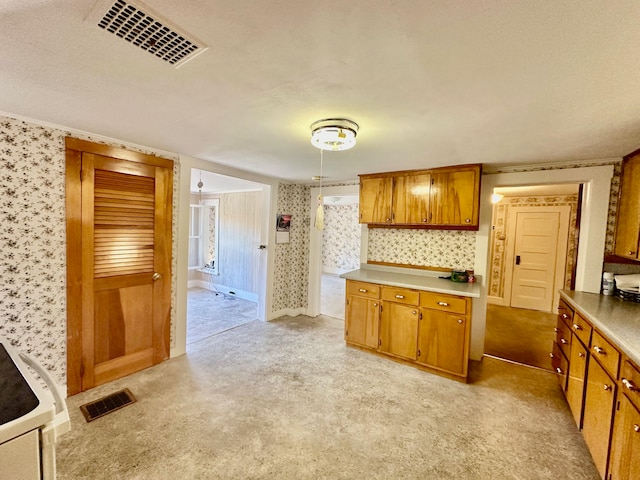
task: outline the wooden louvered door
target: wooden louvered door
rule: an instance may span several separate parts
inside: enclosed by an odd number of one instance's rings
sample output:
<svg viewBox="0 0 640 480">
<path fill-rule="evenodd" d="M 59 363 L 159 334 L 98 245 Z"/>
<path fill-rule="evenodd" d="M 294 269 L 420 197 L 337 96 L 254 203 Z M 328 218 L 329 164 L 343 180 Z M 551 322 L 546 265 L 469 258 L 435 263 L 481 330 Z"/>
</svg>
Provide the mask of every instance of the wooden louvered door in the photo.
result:
<svg viewBox="0 0 640 480">
<path fill-rule="evenodd" d="M 169 357 L 171 224 L 172 169 L 165 167 L 122 159 L 81 151 L 81 252 L 77 252 L 81 260 L 80 342 L 81 350 L 79 372 L 80 392 L 159 363 Z"/>
</svg>

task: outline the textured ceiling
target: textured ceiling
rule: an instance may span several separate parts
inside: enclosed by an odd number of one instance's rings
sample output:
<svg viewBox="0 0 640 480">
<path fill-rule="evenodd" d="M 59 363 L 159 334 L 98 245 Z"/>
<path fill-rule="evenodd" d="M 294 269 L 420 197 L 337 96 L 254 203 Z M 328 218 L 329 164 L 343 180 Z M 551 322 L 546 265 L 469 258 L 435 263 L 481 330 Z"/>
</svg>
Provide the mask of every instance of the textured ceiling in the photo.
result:
<svg viewBox="0 0 640 480">
<path fill-rule="evenodd" d="M 148 6 L 209 46 L 208 50 L 177 69 L 103 30 L 88 18 L 112 3 L 77 0 L 4 0 L 0 5 L 0 66 L 0 111 L 78 129 L 290 180 L 309 182 L 319 171 L 319 152 L 309 144 L 309 126 L 314 120 L 342 115 L 360 124 L 357 146 L 352 150 L 325 154 L 324 171 L 328 181 L 356 179 L 356 174 L 467 163 L 507 164 L 544 163 L 618 157 L 640 147 L 640 3 L 636 0 L 470 1 L 362 0 L 317 2 L 294 0 L 245 1 L 145 0 Z"/>
</svg>

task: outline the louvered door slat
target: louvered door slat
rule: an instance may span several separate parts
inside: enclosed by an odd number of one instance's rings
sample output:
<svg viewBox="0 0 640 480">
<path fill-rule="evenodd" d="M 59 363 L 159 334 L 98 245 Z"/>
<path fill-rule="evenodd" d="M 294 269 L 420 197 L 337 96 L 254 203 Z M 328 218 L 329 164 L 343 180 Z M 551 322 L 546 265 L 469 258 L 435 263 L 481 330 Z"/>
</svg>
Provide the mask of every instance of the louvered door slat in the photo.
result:
<svg viewBox="0 0 640 480">
<path fill-rule="evenodd" d="M 95 169 L 94 202 L 94 270 L 95 278 L 153 272 L 154 262 L 155 186 L 153 178 Z"/>
</svg>

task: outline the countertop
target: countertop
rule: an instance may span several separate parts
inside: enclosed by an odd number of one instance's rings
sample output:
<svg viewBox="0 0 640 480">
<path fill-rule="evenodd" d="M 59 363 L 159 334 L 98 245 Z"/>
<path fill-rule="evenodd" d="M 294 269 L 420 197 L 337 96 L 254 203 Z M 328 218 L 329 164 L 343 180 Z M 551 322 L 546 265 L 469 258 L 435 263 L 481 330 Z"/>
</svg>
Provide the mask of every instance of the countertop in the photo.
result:
<svg viewBox="0 0 640 480">
<path fill-rule="evenodd" d="M 580 311 L 587 320 L 600 332 L 616 345 L 620 351 L 627 355 L 633 362 L 640 366 L 640 304 L 623 300 L 617 297 L 576 291 L 560 290 L 561 297 L 573 308 Z"/>
<path fill-rule="evenodd" d="M 479 298 L 481 289 L 480 284 L 481 279 L 478 276 L 475 283 L 457 283 L 449 280 L 438 278 L 440 276 L 448 276 L 449 273 L 398 267 L 392 267 L 376 265 L 369 265 L 363 264 L 360 269 L 345 273 L 339 276 L 345 279 L 420 290 L 469 297 Z"/>
</svg>

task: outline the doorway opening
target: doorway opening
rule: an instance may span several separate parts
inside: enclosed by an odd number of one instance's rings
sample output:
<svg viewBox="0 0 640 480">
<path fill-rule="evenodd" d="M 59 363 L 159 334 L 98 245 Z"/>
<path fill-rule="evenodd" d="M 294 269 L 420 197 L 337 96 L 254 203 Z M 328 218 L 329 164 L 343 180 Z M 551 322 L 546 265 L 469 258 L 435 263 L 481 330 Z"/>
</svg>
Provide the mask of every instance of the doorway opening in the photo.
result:
<svg viewBox="0 0 640 480">
<path fill-rule="evenodd" d="M 360 264 L 366 261 L 367 228 L 359 223 L 359 184 L 338 187 L 323 187 L 324 229 L 320 232 L 314 227 L 317 201 L 319 188 L 311 188 L 311 204 L 309 265 L 308 316 L 316 316 L 321 314 L 344 320 L 345 280 L 338 276 L 343 273 L 360 268 Z"/>
<path fill-rule="evenodd" d="M 187 350 L 191 344 L 258 319 L 258 306 L 260 290 L 262 253 L 261 244 L 263 219 L 266 215 L 264 197 L 266 185 L 197 169 L 191 169 L 188 269 L 186 342 Z"/>
<path fill-rule="evenodd" d="M 485 347 L 486 354 L 523 364 L 550 370 L 549 351 L 554 339 L 559 290 L 572 288 L 575 281 L 581 198 L 582 188 L 580 184 L 564 184 L 495 188 L 490 244 L 491 269 L 488 275 Z"/>
</svg>

